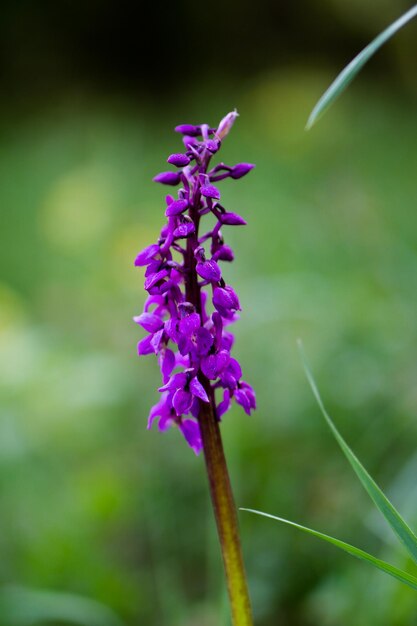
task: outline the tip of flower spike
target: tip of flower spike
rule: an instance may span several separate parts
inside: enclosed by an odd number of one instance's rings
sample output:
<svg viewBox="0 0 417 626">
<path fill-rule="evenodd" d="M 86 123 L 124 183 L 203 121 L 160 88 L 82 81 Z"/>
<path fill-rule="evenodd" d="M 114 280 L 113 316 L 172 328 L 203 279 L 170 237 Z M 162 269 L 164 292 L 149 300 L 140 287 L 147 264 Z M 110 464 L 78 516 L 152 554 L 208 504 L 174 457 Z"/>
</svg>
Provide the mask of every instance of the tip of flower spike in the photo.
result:
<svg viewBox="0 0 417 626">
<path fill-rule="evenodd" d="M 152 181 L 156 182 L 169 185 L 174 185 L 172 186 L 178 185 L 181 179 L 181 173 L 179 172 L 162 172 L 154 177 Z"/>
<path fill-rule="evenodd" d="M 217 137 L 221 140 L 228 135 L 236 119 L 239 115 L 236 109 L 234 111 L 227 114 L 220 122 L 216 133 Z"/>
</svg>

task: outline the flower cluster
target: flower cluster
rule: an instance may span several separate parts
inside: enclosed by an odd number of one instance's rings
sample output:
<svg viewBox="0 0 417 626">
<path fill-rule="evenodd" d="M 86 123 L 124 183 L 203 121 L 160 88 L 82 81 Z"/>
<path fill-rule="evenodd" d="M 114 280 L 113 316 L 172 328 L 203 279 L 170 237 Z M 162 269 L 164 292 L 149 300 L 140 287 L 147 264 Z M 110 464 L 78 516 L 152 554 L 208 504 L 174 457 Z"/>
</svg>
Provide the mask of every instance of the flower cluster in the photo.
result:
<svg viewBox="0 0 417 626">
<path fill-rule="evenodd" d="M 222 232 L 224 226 L 247 224 L 242 217 L 222 207 L 220 190 L 213 184 L 226 178 L 239 179 L 255 167 L 247 162 L 230 167 L 222 163 L 210 168 L 210 163 L 234 123 L 237 113 L 232 111 L 220 123 L 217 129 L 203 125 L 179 125 L 175 130 L 183 135 L 184 151 L 169 156 L 167 161 L 177 169 L 159 174 L 153 180 L 169 186 L 180 186 L 176 197 L 167 194 L 165 215 L 168 221 L 162 228 L 158 242 L 147 247 L 136 256 L 135 266 L 146 266 L 144 286 L 149 295 L 142 314 L 133 319 L 149 334 L 138 343 L 138 355 L 156 353 L 162 376 L 161 399 L 150 411 L 148 429 L 157 418 L 160 431 L 176 424 L 192 449 L 198 454 L 202 447 L 199 423 L 200 403 L 210 403 L 218 420 L 229 409 L 232 397 L 249 415 L 256 405 L 255 393 L 249 384 L 242 380 L 242 372 L 238 361 L 230 355 L 235 338 L 226 328 L 237 319 L 240 308 L 239 299 L 233 288 L 225 283 L 219 262 L 231 262 L 234 257 L 232 249 L 224 243 Z M 211 229 L 199 235 L 200 220 L 205 215 L 211 218 Z"/>
</svg>

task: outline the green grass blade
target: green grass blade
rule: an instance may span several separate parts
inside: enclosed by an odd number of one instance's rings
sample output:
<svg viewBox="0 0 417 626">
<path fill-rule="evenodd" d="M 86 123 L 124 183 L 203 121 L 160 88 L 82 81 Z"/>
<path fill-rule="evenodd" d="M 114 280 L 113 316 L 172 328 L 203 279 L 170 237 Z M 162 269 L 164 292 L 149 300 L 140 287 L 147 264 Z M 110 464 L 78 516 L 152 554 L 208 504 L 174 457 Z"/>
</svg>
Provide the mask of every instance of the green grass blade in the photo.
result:
<svg viewBox="0 0 417 626">
<path fill-rule="evenodd" d="M 400 581 L 405 584 L 417 590 L 417 578 L 397 568 L 382 560 L 376 558 L 364 551 L 349 544 L 327 535 L 279 517 L 252 509 L 242 508 L 240 510 L 257 514 L 287 524 L 303 531 L 309 534 L 319 538 L 337 547 L 351 555 L 370 564 Z"/>
<path fill-rule="evenodd" d="M 363 466 L 359 460 L 349 447 L 337 429 L 329 415 L 324 405 L 312 374 L 305 357 L 301 342 L 299 342 L 299 347 L 306 376 L 319 407 L 331 431 L 338 443 L 357 475 L 365 489 L 392 529 L 414 560 L 417 562 L 417 537 Z"/>
<path fill-rule="evenodd" d="M 318 119 L 324 112 L 346 88 L 356 75 L 377 50 L 399 30 L 413 18 L 417 15 L 417 5 L 414 6 L 394 22 L 380 34 L 353 59 L 342 71 L 336 78 L 319 100 L 313 109 L 307 122 L 306 129 L 310 129 Z"/>
</svg>

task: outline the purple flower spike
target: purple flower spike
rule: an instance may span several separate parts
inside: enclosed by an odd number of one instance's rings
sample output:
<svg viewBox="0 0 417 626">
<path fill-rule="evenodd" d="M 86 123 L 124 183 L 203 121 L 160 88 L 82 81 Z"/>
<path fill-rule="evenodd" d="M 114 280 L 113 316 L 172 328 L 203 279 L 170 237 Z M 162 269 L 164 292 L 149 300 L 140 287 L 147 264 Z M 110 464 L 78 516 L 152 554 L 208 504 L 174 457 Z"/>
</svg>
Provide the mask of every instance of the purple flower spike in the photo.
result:
<svg viewBox="0 0 417 626">
<path fill-rule="evenodd" d="M 182 134 L 187 153 L 180 152 L 171 154 L 166 160 L 179 171 L 159 173 L 153 180 L 171 186 L 180 185 L 179 193 L 166 196 L 166 221 L 156 242 L 148 246 L 135 257 L 134 265 L 145 268 L 145 288 L 149 294 L 141 314 L 134 317 L 134 321 L 146 331 L 147 335 L 137 344 L 138 355 L 156 354 L 161 372 L 162 381 L 160 401 L 150 410 L 148 429 L 156 421 L 159 431 L 165 431 L 171 427 L 178 428 L 188 444 L 197 455 L 203 446 L 200 428 L 202 407 L 211 411 L 219 421 L 228 411 L 233 400 L 249 415 L 256 407 L 255 393 L 249 384 L 242 380 L 242 367 L 231 354 L 235 338 L 227 329 L 236 319 L 240 307 L 239 298 L 231 286 L 225 284 L 220 263 L 234 261 L 233 250 L 224 243 L 219 229 L 225 225 L 236 226 L 247 224 L 242 217 L 217 204 L 220 197 L 220 190 L 213 185 L 227 177 L 238 180 L 255 166 L 242 162 L 232 167 L 221 163 L 213 168 L 210 162 L 221 147 L 223 139 L 228 135 L 237 117 L 237 112 L 231 112 L 222 119 L 217 129 L 204 125 L 179 125 L 175 130 Z M 211 213 L 211 226 L 198 233 L 206 213 Z M 217 221 L 213 226 L 213 214 Z"/>
<path fill-rule="evenodd" d="M 175 166 L 179 167 L 183 167 L 189 164 L 190 163 L 190 159 L 187 155 L 180 153 L 177 153 L 170 155 L 167 160 L 167 162 Z"/>
<path fill-rule="evenodd" d="M 211 185 L 203 185 L 201 188 L 201 194 L 206 197 L 209 198 L 216 199 L 220 199 L 220 193 L 218 189 L 215 186 Z"/>
<path fill-rule="evenodd" d="M 178 172 L 162 172 L 154 177 L 152 181 L 157 182 L 164 184 L 175 186 L 178 185 L 181 179 L 181 174 Z"/>
</svg>

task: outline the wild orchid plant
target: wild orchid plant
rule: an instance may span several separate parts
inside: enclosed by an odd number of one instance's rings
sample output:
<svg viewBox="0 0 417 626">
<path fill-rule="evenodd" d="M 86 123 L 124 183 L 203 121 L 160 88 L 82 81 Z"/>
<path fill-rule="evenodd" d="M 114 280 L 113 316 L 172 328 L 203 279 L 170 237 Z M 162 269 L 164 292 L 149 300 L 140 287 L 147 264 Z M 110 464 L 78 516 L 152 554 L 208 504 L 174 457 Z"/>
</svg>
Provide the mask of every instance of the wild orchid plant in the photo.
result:
<svg viewBox="0 0 417 626">
<path fill-rule="evenodd" d="M 253 164 L 243 163 L 230 167 L 221 162 L 211 168 L 211 160 L 230 131 L 237 116 L 235 111 L 222 119 L 217 129 L 205 125 L 179 125 L 175 130 L 183 135 L 185 151 L 168 156 L 168 162 L 178 169 L 158 174 L 154 181 L 173 186 L 181 185 L 176 198 L 170 194 L 166 198 L 166 223 L 162 228 L 159 239 L 137 255 L 135 266 L 146 266 L 145 287 L 149 295 L 142 314 L 133 319 L 150 334 L 138 343 L 139 355 L 157 354 L 163 383 L 159 390 L 161 397 L 149 414 L 148 429 L 156 419 L 161 431 L 176 425 L 196 455 L 203 449 L 223 559 L 234 626 L 253 626 L 251 609 L 243 562 L 235 507 L 219 427 L 220 420 L 230 407 L 232 398 L 249 414 L 256 406 L 255 394 L 251 386 L 243 380 L 240 364 L 230 355 L 234 339 L 228 328 L 236 319 L 240 306 L 237 294 L 224 280 L 219 262 L 230 262 L 234 259 L 233 250 L 223 242 L 223 226 L 235 226 L 247 224 L 241 216 L 227 211 L 220 202 L 221 194 L 214 184 L 226 178 L 239 179 L 253 168 Z M 412 559 L 417 563 L 417 537 L 359 461 L 342 437 L 325 409 L 312 375 L 305 361 L 306 374 L 326 422 L 364 487 Z M 306 127 L 311 128 L 318 118 L 335 100 L 374 53 L 394 34 L 417 14 L 417 4 L 369 44 L 339 75 L 313 109 Z M 363 560 L 417 590 L 417 578 L 351 545 L 322 533 L 266 513 L 244 509 L 291 525 L 322 539 Z M 199 231 L 202 218 L 208 215 L 215 221 L 203 235 Z"/>
<path fill-rule="evenodd" d="M 238 114 L 232 111 L 223 118 L 216 129 L 205 124 L 197 125 L 183 124 L 174 129 L 183 136 L 184 152 L 169 155 L 167 161 L 177 169 L 158 174 L 153 181 L 175 187 L 180 186 L 176 196 L 167 195 L 165 214 L 167 221 L 162 228 L 158 241 L 142 250 L 135 259 L 135 266 L 145 267 L 145 288 L 149 295 L 142 314 L 133 319 L 149 334 L 138 343 L 138 355 L 156 354 L 162 374 L 161 398 L 151 409 L 148 422 L 149 429 L 156 420 L 160 431 L 176 426 L 196 455 L 203 449 L 225 570 L 233 620 L 235 626 L 250 626 L 252 622 L 250 603 L 241 550 L 236 513 L 219 427 L 220 420 L 229 409 L 233 398 L 249 415 L 256 406 L 255 393 L 251 386 L 243 380 L 241 366 L 231 354 L 234 338 L 228 327 L 237 320 L 240 307 L 239 299 L 233 288 L 225 282 L 219 262 L 232 262 L 235 254 L 223 239 L 224 227 L 246 225 L 241 215 L 227 211 L 221 202 L 221 192 L 214 184 L 227 178 L 239 179 L 253 169 L 254 165 L 244 162 L 231 167 L 221 162 L 212 167 L 211 162 L 229 133 Z M 202 229 L 206 216 L 208 225 Z"/>
</svg>

